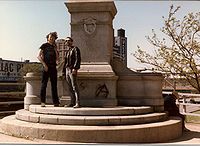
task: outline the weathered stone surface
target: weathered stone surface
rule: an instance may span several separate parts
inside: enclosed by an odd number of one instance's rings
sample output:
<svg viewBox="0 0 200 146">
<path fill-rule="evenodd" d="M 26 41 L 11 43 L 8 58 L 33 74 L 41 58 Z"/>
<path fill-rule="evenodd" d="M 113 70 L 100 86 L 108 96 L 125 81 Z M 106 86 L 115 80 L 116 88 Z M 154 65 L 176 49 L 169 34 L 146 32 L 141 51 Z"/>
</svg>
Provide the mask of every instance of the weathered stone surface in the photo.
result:
<svg viewBox="0 0 200 146">
<path fill-rule="evenodd" d="M 102 113 L 95 113 L 98 115 L 88 115 L 88 113 L 87 112 L 84 116 L 84 111 L 80 116 L 80 110 L 77 114 L 69 115 L 60 110 L 60 114 L 54 113 L 42 113 L 39 114 L 25 110 L 20 110 L 16 112 L 16 119 L 29 122 L 40 123 L 52 124 L 71 125 L 115 125 L 136 124 L 141 124 L 146 123 L 157 122 L 162 121 L 167 119 L 167 114 L 165 113 L 152 113 L 147 110 L 143 109 L 143 113 L 141 112 L 140 113 L 136 112 L 141 110 L 137 107 L 132 114 L 128 112 L 111 114 L 110 112 L 110 115 L 106 115 L 106 110 L 100 115 Z M 65 107 L 65 110 L 69 110 L 68 108 L 66 109 Z"/>
<path fill-rule="evenodd" d="M 144 143 L 161 142 L 165 142 L 179 137 L 182 135 L 181 120 L 182 119 L 178 118 L 172 117 L 168 120 L 161 122 L 147 124 L 131 125 L 109 126 L 91 126 L 59 125 L 45 124 L 31 123 L 23 121 L 16 120 L 13 115 L 8 117 L 1 119 L 1 128 L 3 132 L 13 136 L 22 137 L 36 138 L 50 140 L 70 142 L 74 142 L 97 143 Z"/>
<path fill-rule="evenodd" d="M 121 107 L 123 106 L 115 107 L 110 107 L 104 108 L 98 107 L 92 108 L 94 107 L 84 107 L 80 108 L 66 107 L 68 108 L 60 107 L 54 107 L 51 105 L 46 105 L 46 107 L 42 107 L 39 105 L 30 105 L 29 111 L 33 113 L 47 114 L 56 115 L 71 115 L 88 116 L 101 116 L 118 115 L 126 115 L 141 114 L 145 114 L 153 112 L 153 108 L 149 106 L 131 107 Z"/>
<path fill-rule="evenodd" d="M 162 84 L 163 78 L 162 74 L 158 73 L 138 73 L 131 70 L 126 67 L 120 60 L 116 59 L 114 59 L 112 63 L 113 68 L 116 74 L 119 78 L 117 82 L 117 97 L 119 105 L 128 106 L 135 106 L 146 105 L 153 106 L 156 112 L 157 111 L 163 111 L 164 109 L 164 100 L 162 96 Z"/>
<path fill-rule="evenodd" d="M 81 47 L 82 59 L 83 62 L 106 62 L 110 63 L 111 57 L 112 57 L 113 37 L 113 32 L 112 23 L 113 19 L 116 14 L 117 11 L 113 1 L 67 1 L 69 2 L 65 3 L 71 16 L 71 35 L 74 39 L 75 46 L 76 45 Z"/>
</svg>

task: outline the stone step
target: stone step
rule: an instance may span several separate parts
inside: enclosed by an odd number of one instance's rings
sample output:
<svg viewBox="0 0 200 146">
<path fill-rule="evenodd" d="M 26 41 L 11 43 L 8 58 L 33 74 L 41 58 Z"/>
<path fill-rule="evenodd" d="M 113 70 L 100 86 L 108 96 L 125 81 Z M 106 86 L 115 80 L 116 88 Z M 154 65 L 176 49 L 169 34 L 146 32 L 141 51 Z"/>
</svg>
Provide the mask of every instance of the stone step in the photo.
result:
<svg viewBox="0 0 200 146">
<path fill-rule="evenodd" d="M 26 122 L 43 123 L 48 124 L 67 125 L 97 125 L 119 125 L 138 124 L 151 123 L 156 122 L 163 121 L 167 119 L 167 114 L 165 113 L 154 113 L 138 115 L 132 115 L 118 116 L 120 115 L 114 116 L 72 116 L 54 115 L 38 114 L 29 112 L 29 111 L 22 109 L 23 110 L 16 111 L 16 118 L 19 120 L 28 121 Z"/>
<path fill-rule="evenodd" d="M 29 107 L 29 111 L 33 113 L 45 114 L 60 115 L 68 115 L 87 116 L 98 115 L 102 116 L 107 115 L 105 116 L 114 115 L 132 115 L 143 114 L 152 113 L 153 111 L 153 107 L 148 106 L 130 107 L 122 107 L 122 106 L 102 108 L 86 107 L 80 108 L 66 107 L 68 108 L 62 107 L 55 107 L 52 105 L 46 105 L 46 107 L 42 107 L 39 105 L 30 105 Z"/>
<path fill-rule="evenodd" d="M 108 126 L 97 126 L 63 125 L 54 125 L 50 124 L 32 123 L 24 121 L 18 120 L 15 117 L 15 115 L 9 116 L 1 119 L 1 131 L 5 134 L 11 135 L 13 136 L 33 139 L 34 138 L 49 140 L 59 141 L 72 142 L 95 143 L 144 143 L 161 142 L 165 142 L 179 137 L 182 135 L 181 120 L 179 117 L 170 117 L 170 119 L 165 121 L 153 123 L 146 124 L 132 125 Z"/>
</svg>

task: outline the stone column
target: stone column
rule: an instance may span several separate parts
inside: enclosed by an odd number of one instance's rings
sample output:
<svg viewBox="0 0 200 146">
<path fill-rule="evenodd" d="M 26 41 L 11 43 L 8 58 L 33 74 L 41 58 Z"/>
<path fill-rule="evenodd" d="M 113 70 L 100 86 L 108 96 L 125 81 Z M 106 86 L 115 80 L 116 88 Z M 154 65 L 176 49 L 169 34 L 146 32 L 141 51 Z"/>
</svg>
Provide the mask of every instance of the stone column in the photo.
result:
<svg viewBox="0 0 200 146">
<path fill-rule="evenodd" d="M 82 56 L 82 62 L 97 62 L 106 63 L 110 64 L 110 61 L 112 57 L 113 41 L 113 19 L 117 12 L 114 2 L 109 0 L 69 0 L 66 4 L 68 10 L 71 15 L 71 35 L 74 40 L 75 45 L 79 46 L 81 50 Z"/>
<path fill-rule="evenodd" d="M 110 0 L 69 0 L 65 3 L 71 16 L 71 36 L 74 40 L 74 44 L 80 48 L 81 52 L 82 61 L 81 68 L 78 75 L 80 91 L 81 101 L 81 105 L 92 106 L 117 106 L 116 93 L 116 87 L 117 77 L 114 72 L 110 64 L 112 59 L 113 41 L 113 19 L 117 12 L 114 2 Z"/>
<path fill-rule="evenodd" d="M 26 95 L 24 99 L 24 109 L 29 110 L 29 106 L 32 104 L 39 104 L 41 103 L 40 99 L 40 95 L 41 81 L 41 75 L 40 73 L 36 73 L 30 72 L 29 74 L 28 72 L 24 78 L 26 81 Z M 65 104 L 69 103 L 69 92 L 67 88 L 66 87 L 66 81 L 61 80 L 63 79 L 58 78 L 58 84 L 57 82 L 58 90 L 58 95 L 60 99 L 61 105 L 65 105 Z M 46 104 L 52 104 L 51 88 L 51 84 L 49 79 L 46 91 Z"/>
<path fill-rule="evenodd" d="M 40 91 L 41 79 L 41 74 L 35 73 L 27 73 L 25 77 L 24 78 L 26 81 L 26 95 L 24 99 L 24 109 L 29 110 L 29 106 L 32 104 L 40 104 L 39 91 Z"/>
</svg>

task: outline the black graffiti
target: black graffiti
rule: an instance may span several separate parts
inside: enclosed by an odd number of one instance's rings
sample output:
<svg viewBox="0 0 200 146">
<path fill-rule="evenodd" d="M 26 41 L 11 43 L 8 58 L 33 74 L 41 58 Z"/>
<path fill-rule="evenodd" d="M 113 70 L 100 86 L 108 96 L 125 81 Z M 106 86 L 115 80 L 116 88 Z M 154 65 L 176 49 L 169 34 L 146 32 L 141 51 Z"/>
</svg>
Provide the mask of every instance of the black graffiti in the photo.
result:
<svg viewBox="0 0 200 146">
<path fill-rule="evenodd" d="M 104 83 L 103 85 L 99 85 L 95 93 L 96 97 L 102 97 L 107 98 L 108 94 L 109 96 L 109 91 L 106 85 Z"/>
</svg>

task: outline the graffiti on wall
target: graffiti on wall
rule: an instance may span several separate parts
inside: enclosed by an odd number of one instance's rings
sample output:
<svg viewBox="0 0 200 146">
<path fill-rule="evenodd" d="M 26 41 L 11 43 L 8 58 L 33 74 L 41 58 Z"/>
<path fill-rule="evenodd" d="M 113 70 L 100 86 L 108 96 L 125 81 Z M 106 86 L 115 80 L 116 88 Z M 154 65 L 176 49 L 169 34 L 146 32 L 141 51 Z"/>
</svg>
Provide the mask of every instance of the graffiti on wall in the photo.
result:
<svg viewBox="0 0 200 146">
<path fill-rule="evenodd" d="M 105 83 L 102 85 L 99 84 L 95 93 L 96 98 L 97 97 L 100 97 L 107 98 L 109 94 L 109 91 Z"/>
</svg>

